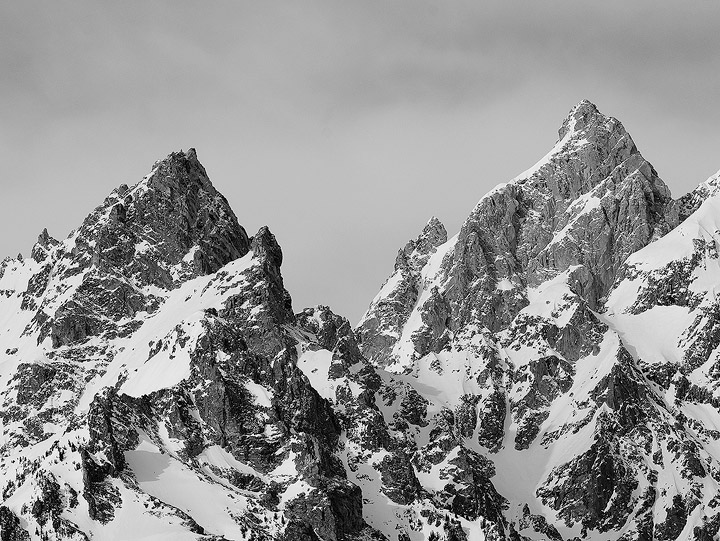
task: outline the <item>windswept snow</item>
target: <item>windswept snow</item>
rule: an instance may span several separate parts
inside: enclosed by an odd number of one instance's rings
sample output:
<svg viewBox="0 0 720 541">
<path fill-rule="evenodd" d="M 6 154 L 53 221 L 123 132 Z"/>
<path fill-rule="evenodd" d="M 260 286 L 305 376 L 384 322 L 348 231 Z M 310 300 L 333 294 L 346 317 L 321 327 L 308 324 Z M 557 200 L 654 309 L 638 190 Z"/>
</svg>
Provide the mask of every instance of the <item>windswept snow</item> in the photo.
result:
<svg viewBox="0 0 720 541">
<path fill-rule="evenodd" d="M 190 515 L 210 534 L 225 536 L 234 539 L 244 539 L 240 526 L 233 516 L 240 516 L 247 508 L 246 498 L 238 493 L 208 479 L 199 477 L 198 473 L 168 454 L 163 452 L 150 442 L 145 439 L 135 450 L 126 452 L 126 459 L 137 480 L 138 484 L 143 491 Z"/>
<path fill-rule="evenodd" d="M 332 352 L 324 349 L 314 351 L 310 349 L 300 353 L 298 360 L 297 365 L 309 380 L 314 389 L 323 397 L 331 401 L 335 401 L 334 383 L 328 378 L 328 373 L 332 360 Z"/>
<path fill-rule="evenodd" d="M 120 388 L 126 395 L 139 397 L 155 390 L 171 387 L 189 376 L 191 354 L 198 338 L 203 332 L 205 311 L 212 308 L 220 309 L 227 297 L 238 291 L 244 283 L 242 273 L 255 263 L 252 252 L 226 265 L 219 274 L 203 276 L 187 281 L 179 288 L 170 292 L 161 307 L 154 313 L 147 316 L 139 330 L 126 339 L 118 341 L 118 353 L 104 376 L 86 391 L 81 407 L 86 407 L 97 389 L 110 384 L 124 373 L 128 373 L 127 379 Z M 221 275 L 232 277 L 231 282 L 227 283 L 221 280 Z M 182 345 L 183 340 L 188 340 Z"/>
</svg>

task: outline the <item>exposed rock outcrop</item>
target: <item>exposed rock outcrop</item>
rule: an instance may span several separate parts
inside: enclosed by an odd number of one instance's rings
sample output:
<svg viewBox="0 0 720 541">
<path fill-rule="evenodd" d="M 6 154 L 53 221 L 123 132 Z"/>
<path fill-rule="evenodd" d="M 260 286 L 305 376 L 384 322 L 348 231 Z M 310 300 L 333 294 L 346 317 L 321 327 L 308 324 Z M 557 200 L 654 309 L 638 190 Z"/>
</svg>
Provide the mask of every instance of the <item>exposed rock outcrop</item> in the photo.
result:
<svg viewBox="0 0 720 541">
<path fill-rule="evenodd" d="M 283 251 L 267 226 L 249 238 L 193 151 L 172 153 L 135 186 L 117 188 L 66 240 L 56 241 L 44 229 L 28 258 L 5 259 L 0 265 L 0 443 L 0 539 L 118 539 L 154 535 L 170 539 L 376 541 L 437 541 L 602 539 L 607 541 L 713 539 L 720 527 L 720 400 L 718 396 L 720 309 L 714 292 L 720 287 L 720 198 L 714 177 L 676 202 L 620 123 L 584 100 L 571 110 L 550 153 L 534 167 L 483 197 L 453 238 L 435 217 L 398 253 L 394 270 L 356 329 L 325 305 L 294 312 L 282 275 Z"/>
</svg>

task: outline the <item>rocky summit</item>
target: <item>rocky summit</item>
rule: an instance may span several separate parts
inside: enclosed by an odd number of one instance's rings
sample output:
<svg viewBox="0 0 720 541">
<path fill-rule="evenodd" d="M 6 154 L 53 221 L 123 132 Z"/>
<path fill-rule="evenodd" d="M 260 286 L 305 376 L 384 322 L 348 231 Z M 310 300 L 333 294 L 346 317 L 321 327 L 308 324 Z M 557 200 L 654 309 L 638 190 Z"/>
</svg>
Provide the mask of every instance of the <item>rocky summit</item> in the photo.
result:
<svg viewBox="0 0 720 541">
<path fill-rule="evenodd" d="M 194 150 L 171 153 L 135 186 L 116 189 L 63 241 L 43 230 L 29 258 L 5 259 L 0 266 L 0 540 L 136 540 L 439 541 L 714 540 L 720 529 L 720 226 L 720 173 L 676 200 L 619 121 L 583 100 L 570 111 L 550 152 L 533 167 L 484 196 L 452 238 L 436 217 L 398 252 L 393 271 L 356 327 L 324 305 L 295 312 L 281 274 L 283 252 L 267 226 L 249 237 L 225 199 L 211 183 Z"/>
</svg>

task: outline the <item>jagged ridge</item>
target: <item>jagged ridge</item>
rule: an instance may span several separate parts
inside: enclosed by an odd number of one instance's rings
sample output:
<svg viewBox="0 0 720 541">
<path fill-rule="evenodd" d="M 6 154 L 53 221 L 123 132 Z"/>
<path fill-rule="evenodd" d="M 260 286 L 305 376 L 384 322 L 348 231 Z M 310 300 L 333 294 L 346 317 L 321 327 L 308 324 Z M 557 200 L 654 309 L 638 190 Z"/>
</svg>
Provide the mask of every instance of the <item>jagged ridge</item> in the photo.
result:
<svg viewBox="0 0 720 541">
<path fill-rule="evenodd" d="M 454 449 L 471 448 L 491 458 L 499 475 L 492 481 L 509 503 L 500 521 L 511 538 L 682 539 L 716 534 L 720 518 L 712 512 L 718 495 L 717 458 L 712 451 L 714 432 L 702 428 L 702 422 L 718 414 L 688 404 L 713 403 L 712 354 L 717 346 L 714 296 L 701 297 L 715 286 L 706 281 L 691 287 L 699 268 L 710 268 L 703 258 L 716 258 L 715 241 L 702 231 L 718 229 L 693 213 L 717 216 L 702 200 L 715 194 L 713 178 L 677 202 L 618 121 L 602 114 L 587 100 L 573 108 L 559 131 L 559 142 L 537 165 L 483 197 L 453 239 L 435 243 L 411 273 L 399 264 L 357 327 L 362 350 L 375 365 L 411 376 L 423 396 L 443 418 L 451 415 L 461 436 Z M 686 306 L 697 311 L 678 319 L 666 312 L 646 320 L 630 315 L 645 311 L 650 304 Z M 699 378 L 673 379 L 704 363 L 702 385 L 694 384 Z M 674 329 L 657 347 L 656 332 Z M 446 461 L 456 452 L 450 445 L 438 459 Z M 428 226 L 412 244 L 426 241 Z M 664 263 L 647 268 L 646 259 Z M 657 361 L 667 358 L 672 350 L 670 366 Z M 679 384 L 674 400 L 667 396 Z M 683 219 L 684 224 L 665 237 Z"/>
<path fill-rule="evenodd" d="M 717 392 L 716 272 L 719 205 L 713 178 L 677 203 L 619 122 L 585 100 L 572 109 L 551 152 L 534 167 L 484 196 L 453 239 L 435 217 L 398 253 L 393 274 L 375 298 L 357 330 L 327 307 L 308 308 L 295 315 L 281 276 L 282 251 L 267 227 L 249 238 L 224 199 L 211 184 L 194 150 L 171 154 L 135 187 L 119 187 L 62 243 L 43 231 L 29 259 L 6 260 L 0 268 L 0 417 L 2 421 L 0 535 L 9 539 L 134 539 L 143 536 L 178 539 L 418 540 L 551 539 L 709 539 L 717 534 L 720 470 L 715 442 L 720 435 Z"/>
</svg>

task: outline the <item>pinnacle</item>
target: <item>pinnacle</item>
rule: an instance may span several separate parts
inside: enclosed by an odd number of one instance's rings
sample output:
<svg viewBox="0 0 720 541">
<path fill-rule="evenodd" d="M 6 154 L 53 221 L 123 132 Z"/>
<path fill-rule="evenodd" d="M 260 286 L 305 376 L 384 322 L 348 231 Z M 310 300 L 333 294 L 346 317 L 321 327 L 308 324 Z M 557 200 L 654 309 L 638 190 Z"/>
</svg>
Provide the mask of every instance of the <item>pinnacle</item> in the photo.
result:
<svg viewBox="0 0 720 541">
<path fill-rule="evenodd" d="M 587 99 L 583 99 L 571 109 L 571 114 L 579 112 L 584 112 L 582 113 L 591 112 L 595 113 L 599 112 L 596 105 Z"/>
<path fill-rule="evenodd" d="M 52 246 L 58 244 L 57 240 L 50 236 L 46 228 L 44 228 L 38 238 L 37 242 L 32 249 L 31 256 L 35 261 L 40 262 L 44 260 L 47 254 L 47 250 Z"/>
<path fill-rule="evenodd" d="M 227 201 L 212 184 L 202 164 L 198 161 L 196 150 L 192 148 L 187 151 L 175 151 L 155 163 L 151 172 L 132 188 L 122 186 L 88 217 L 77 236 L 88 245 L 92 238 L 99 250 L 92 253 L 93 264 L 98 263 L 104 268 L 126 271 L 138 276 L 138 282 L 163 288 L 171 288 L 192 276 L 211 274 L 226 264 L 245 255 L 250 246 L 246 231 L 239 223 Z M 135 244 L 139 237 L 151 239 L 150 245 L 152 256 L 139 257 Z M 173 277 L 169 269 L 178 267 L 180 273 Z M 118 236 L 120 230 L 129 234 Z M 189 260 L 193 265 L 185 265 Z"/>
<path fill-rule="evenodd" d="M 597 106 L 587 99 L 583 99 L 572 108 L 563 122 L 558 134 L 561 139 L 566 136 L 569 131 L 578 131 L 584 129 L 592 124 L 597 120 L 603 121 L 609 118 L 604 115 L 598 110 Z"/>
<path fill-rule="evenodd" d="M 51 245 L 57 243 L 57 240 L 52 237 L 48 232 L 47 228 L 44 228 L 41 233 L 38 237 L 37 244 L 41 245 L 42 247 L 47 249 Z"/>
<path fill-rule="evenodd" d="M 170 152 L 165 158 L 160 160 L 159 163 L 165 162 L 180 161 L 191 160 L 198 161 L 197 157 L 197 153 L 195 148 L 191 148 L 186 151 L 181 150 Z"/>
<path fill-rule="evenodd" d="M 428 221 L 425 227 L 425 229 L 432 229 L 443 228 L 444 226 L 440 220 L 436 217 L 432 216 Z"/>
<path fill-rule="evenodd" d="M 430 250 L 446 242 L 447 242 L 447 232 L 443 224 L 434 215 L 424 227 L 416 242 L 421 252 L 426 253 Z"/>
<path fill-rule="evenodd" d="M 181 150 L 172 152 L 165 157 L 154 164 L 153 169 L 158 173 L 149 175 L 147 184 L 149 188 L 164 187 L 170 179 L 174 179 L 184 185 L 189 182 L 198 184 L 205 190 L 214 195 L 215 189 L 208 177 L 204 167 L 199 161 L 197 157 L 197 153 L 195 148 L 191 148 L 186 151 Z"/>
<path fill-rule="evenodd" d="M 167 164 L 180 164 L 190 162 L 200 165 L 197 155 L 197 152 L 195 148 L 190 148 L 186 151 L 180 150 L 171 152 L 165 157 L 156 161 L 153 165 L 154 168 Z"/>
</svg>

